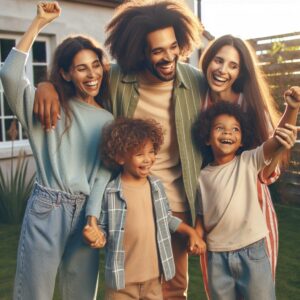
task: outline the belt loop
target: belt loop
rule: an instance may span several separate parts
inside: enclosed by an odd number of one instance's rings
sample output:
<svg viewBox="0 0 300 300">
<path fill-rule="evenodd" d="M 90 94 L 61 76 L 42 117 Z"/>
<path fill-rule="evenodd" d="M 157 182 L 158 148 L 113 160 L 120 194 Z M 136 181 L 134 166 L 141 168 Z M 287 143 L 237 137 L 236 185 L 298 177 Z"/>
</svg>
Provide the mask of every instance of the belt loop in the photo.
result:
<svg viewBox="0 0 300 300">
<path fill-rule="evenodd" d="M 57 197 L 57 199 L 56 204 L 59 205 L 61 204 L 61 197 L 62 197 L 60 192 L 58 192 Z"/>
</svg>

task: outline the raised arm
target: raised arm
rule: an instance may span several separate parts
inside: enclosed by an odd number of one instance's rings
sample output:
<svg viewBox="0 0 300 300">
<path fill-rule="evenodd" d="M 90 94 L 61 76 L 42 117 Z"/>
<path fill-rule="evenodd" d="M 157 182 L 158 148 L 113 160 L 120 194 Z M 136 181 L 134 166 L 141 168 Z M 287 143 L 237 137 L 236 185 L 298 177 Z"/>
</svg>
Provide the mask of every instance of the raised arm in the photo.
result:
<svg viewBox="0 0 300 300">
<path fill-rule="evenodd" d="M 58 118 L 60 112 L 60 108 L 58 100 L 58 96 L 56 91 L 51 83 L 43 83 L 36 93 L 35 95 L 34 108 L 33 110 L 35 114 L 37 114 L 44 128 L 49 129 L 55 127 L 57 118 Z M 58 2 L 39 2 L 37 5 L 37 14 L 27 31 L 25 33 L 16 47 L 19 51 L 27 52 L 29 51 L 35 39 L 38 34 L 42 29 L 44 27 L 51 22 L 60 15 L 61 10 L 59 6 Z M 54 104 L 51 105 L 50 101 L 45 102 L 45 93 L 49 98 L 54 100 Z M 52 119 L 52 124 L 50 121 L 50 115 L 52 111 L 54 115 Z"/>
<path fill-rule="evenodd" d="M 39 2 L 37 5 L 37 14 L 35 18 L 33 20 L 30 26 L 21 39 L 17 45 L 16 48 L 17 49 L 24 52 L 28 52 L 30 49 L 32 45 L 38 34 L 42 29 L 44 27 L 51 22 L 60 15 L 61 10 L 57 2 Z"/>
<path fill-rule="evenodd" d="M 40 2 L 37 7 L 37 14 L 36 16 L 16 47 L 17 50 L 12 49 L 5 61 L 0 73 L 2 84 L 6 98 L 11 109 L 18 118 L 25 130 L 32 123 L 33 103 L 35 89 L 28 79 L 25 72 L 25 66 L 27 57 L 27 53 L 30 49 L 37 35 L 41 29 L 59 15 L 60 11 L 57 3 L 46 3 Z"/>
<path fill-rule="evenodd" d="M 282 152 L 286 149 L 292 148 L 296 140 L 297 134 L 297 129 L 296 125 L 297 117 L 300 105 L 300 87 L 292 87 L 284 93 L 284 97 L 287 105 L 285 111 L 275 132 L 272 138 L 271 138 L 264 143 L 264 155 L 266 160 L 274 159 Z M 264 176 L 267 177 L 274 171 L 274 167 L 272 164 L 264 168 Z"/>
</svg>

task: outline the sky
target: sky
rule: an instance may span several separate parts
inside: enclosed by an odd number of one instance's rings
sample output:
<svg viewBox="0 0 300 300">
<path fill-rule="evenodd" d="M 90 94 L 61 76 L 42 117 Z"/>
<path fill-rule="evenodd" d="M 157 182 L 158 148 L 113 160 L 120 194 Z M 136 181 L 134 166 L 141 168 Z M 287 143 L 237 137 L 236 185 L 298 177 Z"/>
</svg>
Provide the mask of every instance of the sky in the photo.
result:
<svg viewBox="0 0 300 300">
<path fill-rule="evenodd" d="M 300 32 L 300 0 L 201 0 L 202 13 L 201 11 L 202 21 L 206 30 L 210 32 L 213 36 L 218 37 L 225 34 L 231 34 L 244 39 L 270 36 L 273 35 L 295 32 Z"/>
</svg>

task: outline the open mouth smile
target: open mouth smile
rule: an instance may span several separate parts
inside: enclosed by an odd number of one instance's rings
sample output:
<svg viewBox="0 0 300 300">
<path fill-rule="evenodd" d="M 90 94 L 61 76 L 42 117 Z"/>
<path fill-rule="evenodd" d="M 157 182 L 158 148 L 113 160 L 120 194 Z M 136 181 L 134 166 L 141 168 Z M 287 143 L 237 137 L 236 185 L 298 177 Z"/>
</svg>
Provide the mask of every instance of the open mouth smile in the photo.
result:
<svg viewBox="0 0 300 300">
<path fill-rule="evenodd" d="M 232 145 L 234 142 L 232 140 L 228 139 L 223 139 L 219 141 L 223 144 L 225 144 Z"/>
<path fill-rule="evenodd" d="M 220 83 L 224 83 L 228 81 L 229 79 L 222 77 L 216 74 L 213 74 L 212 77 L 214 80 Z"/>
</svg>

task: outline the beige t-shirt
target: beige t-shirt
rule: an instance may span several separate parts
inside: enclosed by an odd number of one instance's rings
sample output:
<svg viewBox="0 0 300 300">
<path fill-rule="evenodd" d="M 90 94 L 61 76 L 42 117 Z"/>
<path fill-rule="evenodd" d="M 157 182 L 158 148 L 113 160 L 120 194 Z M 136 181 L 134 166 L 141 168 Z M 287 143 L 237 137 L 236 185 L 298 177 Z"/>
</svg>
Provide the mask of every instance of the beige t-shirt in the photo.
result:
<svg viewBox="0 0 300 300">
<path fill-rule="evenodd" d="M 223 165 L 213 166 L 209 165 L 200 171 L 199 182 L 198 203 L 197 213 L 204 216 L 204 225 L 207 236 L 208 251 L 231 251 L 239 249 L 257 241 L 263 238 L 267 235 L 268 231 L 262 211 L 259 205 L 257 190 L 257 179 L 258 173 L 268 162 L 264 161 L 263 146 L 250 151 L 244 151 L 241 155 L 236 157 L 231 161 Z"/>
<path fill-rule="evenodd" d="M 175 212 L 183 212 L 189 210 L 189 208 L 183 184 L 182 173 L 179 155 L 179 151 L 176 133 L 174 106 L 172 102 L 173 81 L 147 84 L 142 76 L 139 79 L 139 91 L 140 97 L 134 114 L 134 118 L 140 118 L 144 119 L 153 118 L 163 126 L 164 132 L 164 142 L 159 152 L 155 163 L 151 170 L 151 174 L 159 178 L 163 183 L 167 195 L 171 210 Z"/>
<path fill-rule="evenodd" d="M 151 196 L 150 183 L 147 181 L 143 186 L 132 186 L 122 183 L 123 194 L 126 201 L 127 207 L 124 232 L 125 267 L 125 284 L 132 283 L 142 282 L 159 277 L 159 265 L 156 238 L 156 229 Z"/>
</svg>

